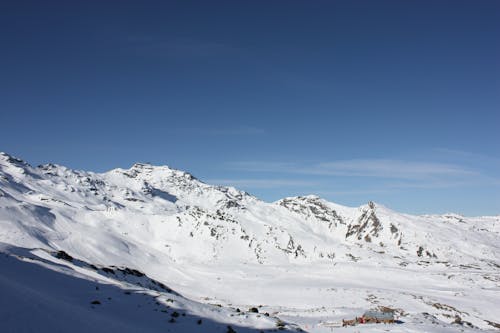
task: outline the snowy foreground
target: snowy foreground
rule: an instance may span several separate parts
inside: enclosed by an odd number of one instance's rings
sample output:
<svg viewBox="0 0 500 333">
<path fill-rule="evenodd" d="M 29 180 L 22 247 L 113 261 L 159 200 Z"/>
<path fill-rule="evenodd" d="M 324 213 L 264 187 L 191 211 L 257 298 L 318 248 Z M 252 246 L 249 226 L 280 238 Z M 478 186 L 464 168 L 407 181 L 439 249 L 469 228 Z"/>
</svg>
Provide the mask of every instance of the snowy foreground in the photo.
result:
<svg viewBox="0 0 500 333">
<path fill-rule="evenodd" d="M 233 188 L 207 185 L 185 172 L 146 164 L 136 164 L 130 169 L 117 169 L 101 174 L 73 170 L 53 164 L 33 167 L 20 160 L 0 152 L 0 332 L 265 332 L 279 330 L 321 332 L 497 332 L 500 327 L 500 216 L 470 218 L 453 214 L 420 216 L 401 214 L 375 203 L 355 208 L 341 206 L 314 196 L 287 198 L 274 203 L 267 203 Z M 368 324 L 349 327 L 336 327 L 345 319 L 352 319 L 380 306 L 390 307 L 396 311 L 398 321 L 394 324 Z"/>
</svg>

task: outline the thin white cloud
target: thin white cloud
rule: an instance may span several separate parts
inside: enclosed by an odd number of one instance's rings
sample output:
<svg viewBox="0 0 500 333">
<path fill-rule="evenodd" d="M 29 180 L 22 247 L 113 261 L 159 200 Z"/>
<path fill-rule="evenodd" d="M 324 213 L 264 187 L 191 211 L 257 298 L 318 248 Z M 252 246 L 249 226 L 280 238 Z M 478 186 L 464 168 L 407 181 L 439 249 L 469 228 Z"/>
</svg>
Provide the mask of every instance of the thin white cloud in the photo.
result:
<svg viewBox="0 0 500 333">
<path fill-rule="evenodd" d="M 354 159 L 350 160 L 342 160 L 305 165 L 299 165 L 291 163 L 249 161 L 243 162 L 231 163 L 230 167 L 236 169 L 243 171 L 258 172 L 272 172 L 302 174 L 308 175 L 327 176 L 366 177 L 377 178 L 418 180 L 436 178 L 461 177 L 479 176 L 478 172 L 458 165 L 432 162 L 409 161 L 389 159 Z"/>
<path fill-rule="evenodd" d="M 290 163 L 275 162 L 253 161 L 241 161 L 237 162 L 231 162 L 227 164 L 228 168 L 233 170 L 253 172 L 272 172 L 295 173 L 298 168 L 296 164 Z"/>
<path fill-rule="evenodd" d="M 318 185 L 314 189 L 317 194 L 327 185 L 334 186 L 335 190 L 329 194 L 336 195 L 374 194 L 385 192 L 392 192 L 407 189 L 436 189 L 457 188 L 496 187 L 500 186 L 500 178 L 488 175 L 485 169 L 474 169 L 457 164 L 423 161 L 413 161 L 393 159 L 352 159 L 318 163 L 303 164 L 280 162 L 269 162 L 253 161 L 235 162 L 228 164 L 228 168 L 240 171 L 256 173 L 283 175 L 291 175 L 299 181 L 306 180 L 316 181 Z M 355 191 L 360 193 L 353 193 L 352 188 L 345 188 L 345 182 L 344 178 L 357 178 Z M 264 185 L 265 180 L 260 188 L 269 188 L 274 186 Z M 373 189 L 363 189 L 363 184 L 371 187 Z M 341 183 L 331 182 L 340 179 Z M 289 180 L 290 188 L 294 184 Z"/>
<path fill-rule="evenodd" d="M 423 179 L 433 177 L 452 176 L 477 175 L 477 172 L 456 165 L 430 162 L 421 162 L 385 159 L 360 159 L 356 160 L 346 160 L 324 163 L 303 169 L 303 173 L 313 174 L 364 177 L 385 178 L 412 179 Z"/>
<path fill-rule="evenodd" d="M 465 180 L 455 179 L 443 179 L 445 180 L 437 179 L 427 179 L 429 180 L 417 181 L 399 181 L 388 183 L 383 186 L 392 190 L 403 189 L 441 189 L 458 187 L 462 187 L 473 186 L 482 184 L 482 182 L 478 180 L 470 179 Z"/>
<path fill-rule="evenodd" d="M 292 187 L 309 187 L 318 186 L 318 182 L 297 180 L 279 179 L 209 179 L 206 183 L 215 184 L 228 186 L 241 187 L 245 187 L 254 189 L 258 188 L 262 189 L 269 188 Z"/>
<path fill-rule="evenodd" d="M 373 195 L 389 193 L 393 192 L 392 190 L 386 189 L 361 189 L 357 190 L 349 190 L 327 191 L 319 191 L 315 192 L 315 194 L 325 196 L 350 196 L 369 195 Z"/>
<path fill-rule="evenodd" d="M 466 160 L 476 162 L 486 163 L 491 164 L 500 165 L 500 158 L 493 156 L 480 153 L 454 149 L 444 148 L 434 148 L 433 151 L 442 155 L 458 159 Z"/>
</svg>

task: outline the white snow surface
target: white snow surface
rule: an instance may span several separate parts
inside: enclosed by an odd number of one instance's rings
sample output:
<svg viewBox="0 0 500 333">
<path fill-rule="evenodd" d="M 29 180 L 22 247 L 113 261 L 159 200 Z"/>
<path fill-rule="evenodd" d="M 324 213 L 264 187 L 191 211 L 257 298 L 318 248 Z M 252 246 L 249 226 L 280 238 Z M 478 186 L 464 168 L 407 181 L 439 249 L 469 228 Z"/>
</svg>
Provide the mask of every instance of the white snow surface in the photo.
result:
<svg viewBox="0 0 500 333">
<path fill-rule="evenodd" d="M 466 217 L 454 214 L 416 216 L 399 213 L 373 202 L 360 207 L 345 207 L 314 196 L 294 197 L 268 203 L 235 188 L 207 185 L 188 173 L 167 167 L 137 163 L 129 169 L 116 169 L 103 173 L 78 171 L 51 164 L 34 167 L 5 153 L 0 153 L 0 253 L 0 332 L 74 331 L 79 332 L 227 332 L 229 326 L 238 332 L 257 332 L 281 328 L 314 332 L 465 332 L 498 331 L 500 320 L 500 216 Z M 345 319 L 352 319 L 381 305 L 395 309 L 399 320 L 396 324 L 368 324 L 349 327 L 331 328 Z M 67 254 L 74 259 L 60 258 L 61 253 Z M 249 313 L 254 306 L 260 313 Z M 171 317 L 174 310 L 181 316 Z"/>
</svg>

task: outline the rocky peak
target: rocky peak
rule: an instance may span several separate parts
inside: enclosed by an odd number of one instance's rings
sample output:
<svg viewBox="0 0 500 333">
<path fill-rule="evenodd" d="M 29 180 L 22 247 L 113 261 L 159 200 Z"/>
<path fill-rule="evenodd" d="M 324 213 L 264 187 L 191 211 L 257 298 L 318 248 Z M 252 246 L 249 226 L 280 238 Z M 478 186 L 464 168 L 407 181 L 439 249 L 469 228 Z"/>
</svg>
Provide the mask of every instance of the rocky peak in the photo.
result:
<svg viewBox="0 0 500 333">
<path fill-rule="evenodd" d="M 331 226 L 337 226 L 338 223 L 343 224 L 345 223 L 336 211 L 330 208 L 326 203 L 326 202 L 319 197 L 314 195 L 310 195 L 308 196 L 302 196 L 287 198 L 281 200 L 277 202 L 280 206 L 286 207 L 286 208 L 307 218 L 313 218 L 319 221 L 327 223 Z"/>
<path fill-rule="evenodd" d="M 21 159 L 10 155 L 4 152 L 0 152 L 0 161 L 5 163 L 7 164 L 9 164 L 19 167 L 31 166 L 28 163 Z"/>
<path fill-rule="evenodd" d="M 67 176 L 70 174 L 75 174 L 75 176 L 78 172 L 72 170 L 67 168 L 67 167 L 56 164 L 50 163 L 46 164 L 44 164 L 37 166 L 37 169 L 46 175 L 59 176 Z"/>
<path fill-rule="evenodd" d="M 369 243 L 373 237 L 378 237 L 383 228 L 382 224 L 376 213 L 377 208 L 374 202 L 370 201 L 367 206 L 361 207 L 361 215 L 353 223 L 348 226 L 348 229 L 346 234 L 346 238 L 355 237 L 359 240 L 363 239 Z"/>
<path fill-rule="evenodd" d="M 187 172 L 171 168 L 165 165 L 159 166 L 153 165 L 149 163 L 135 163 L 129 170 L 125 170 L 125 174 L 131 177 L 136 177 L 140 175 L 147 178 L 174 178 L 186 180 L 198 180 L 193 175 Z"/>
</svg>

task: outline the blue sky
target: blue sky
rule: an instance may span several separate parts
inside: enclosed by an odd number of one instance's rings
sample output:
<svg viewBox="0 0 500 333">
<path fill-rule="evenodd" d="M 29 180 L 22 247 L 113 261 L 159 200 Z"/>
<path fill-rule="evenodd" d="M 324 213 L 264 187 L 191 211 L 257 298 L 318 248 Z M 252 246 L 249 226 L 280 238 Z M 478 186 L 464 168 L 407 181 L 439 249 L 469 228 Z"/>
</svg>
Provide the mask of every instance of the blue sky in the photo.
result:
<svg viewBox="0 0 500 333">
<path fill-rule="evenodd" d="M 128 166 L 137 161 L 165 164 L 188 171 L 206 182 L 236 186 L 271 202 L 285 196 L 313 193 L 342 204 L 357 205 L 373 200 L 400 211 L 415 213 L 455 212 L 470 215 L 500 213 L 500 2 L 494 1 L 134 1 L 40 2 L 14 1 L 0 3 L 0 149 L 35 164 L 53 162 L 74 168 L 99 171 Z"/>
</svg>

